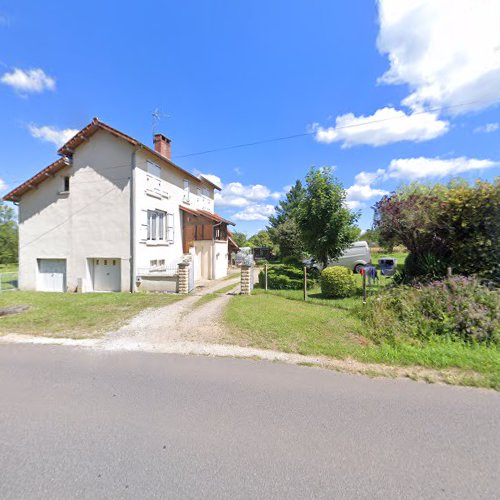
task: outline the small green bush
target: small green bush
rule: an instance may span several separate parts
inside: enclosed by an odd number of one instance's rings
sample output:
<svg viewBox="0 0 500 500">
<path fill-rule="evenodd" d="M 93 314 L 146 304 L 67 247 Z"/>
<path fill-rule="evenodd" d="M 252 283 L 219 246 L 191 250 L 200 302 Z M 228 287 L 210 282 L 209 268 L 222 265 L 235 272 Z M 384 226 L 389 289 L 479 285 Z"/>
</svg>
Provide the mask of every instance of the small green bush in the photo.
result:
<svg viewBox="0 0 500 500">
<path fill-rule="evenodd" d="M 369 300 L 362 313 L 367 323 L 370 335 L 376 341 L 388 341 L 394 344 L 400 340 L 409 341 L 429 340 L 433 337 L 437 337 L 474 343 L 500 346 L 500 291 L 487 288 L 474 279 L 458 276 L 446 280 L 433 282 L 423 286 L 400 286 L 392 288 Z"/>
<path fill-rule="evenodd" d="M 283 257 L 282 262 L 283 264 L 298 267 L 303 267 L 303 264 L 301 260 L 295 256 L 285 256 L 287 257 Z"/>
<path fill-rule="evenodd" d="M 350 270 L 344 267 L 336 266 L 330 267 L 323 270 L 321 274 L 321 288 L 322 294 L 328 297 L 339 298 L 348 297 L 354 294 L 356 288 L 356 284 L 354 276 Z"/>
<path fill-rule="evenodd" d="M 275 290 L 297 290 L 303 288 L 303 269 L 297 267 L 281 264 L 273 265 L 268 267 L 268 288 Z M 259 286 L 264 289 L 265 286 L 265 272 L 264 270 L 259 273 Z M 316 282 L 313 277 L 308 274 L 307 288 L 312 288 Z"/>
</svg>

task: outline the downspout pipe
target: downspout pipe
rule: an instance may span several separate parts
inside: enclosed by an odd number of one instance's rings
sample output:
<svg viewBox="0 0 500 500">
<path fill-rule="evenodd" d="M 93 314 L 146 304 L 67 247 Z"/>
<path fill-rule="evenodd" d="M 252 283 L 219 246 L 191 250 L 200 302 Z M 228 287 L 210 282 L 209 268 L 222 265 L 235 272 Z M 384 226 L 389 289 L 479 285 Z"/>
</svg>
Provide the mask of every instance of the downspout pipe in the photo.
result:
<svg viewBox="0 0 500 500">
<path fill-rule="evenodd" d="M 132 153 L 131 162 L 130 189 L 130 231 L 130 292 L 133 293 L 136 291 L 136 212 L 136 187 L 136 157 L 137 149 L 134 149 Z"/>
</svg>

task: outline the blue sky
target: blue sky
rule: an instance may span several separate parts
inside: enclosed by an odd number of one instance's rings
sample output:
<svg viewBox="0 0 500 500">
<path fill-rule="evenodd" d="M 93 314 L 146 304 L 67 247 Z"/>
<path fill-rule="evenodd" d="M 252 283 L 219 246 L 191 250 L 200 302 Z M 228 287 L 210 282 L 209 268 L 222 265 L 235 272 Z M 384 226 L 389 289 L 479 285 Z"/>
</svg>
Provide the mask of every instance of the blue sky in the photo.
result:
<svg viewBox="0 0 500 500">
<path fill-rule="evenodd" d="M 500 102 L 500 2 L 493 0 L 418 0 L 414 2 L 353 0 L 346 2 L 318 1 L 237 1 L 143 2 L 132 5 L 117 1 L 41 2 L 0 2 L 0 193 L 4 193 L 56 159 L 57 145 L 95 117 L 151 145 L 151 112 L 158 107 L 165 115 L 157 128 L 172 139 L 172 159 L 188 170 L 218 176 L 224 185 L 216 206 L 218 212 L 237 222 L 237 230 L 252 234 L 265 226 L 267 216 L 290 184 L 303 177 L 311 166 L 331 166 L 348 191 L 349 206 L 363 211 L 359 227 L 368 228 L 372 220 L 371 204 L 403 182 L 448 180 L 452 176 L 490 179 L 499 174 Z M 181 156 L 209 149 L 291 135 L 311 132 L 303 137 L 190 157 Z"/>
</svg>

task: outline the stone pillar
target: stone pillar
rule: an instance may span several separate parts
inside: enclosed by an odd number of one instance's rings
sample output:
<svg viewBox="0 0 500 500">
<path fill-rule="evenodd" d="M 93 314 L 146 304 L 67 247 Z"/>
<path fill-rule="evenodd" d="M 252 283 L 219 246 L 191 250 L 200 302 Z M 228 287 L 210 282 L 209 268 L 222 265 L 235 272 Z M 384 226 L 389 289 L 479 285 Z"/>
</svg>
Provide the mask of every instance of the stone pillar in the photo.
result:
<svg viewBox="0 0 500 500">
<path fill-rule="evenodd" d="M 253 266 L 249 265 L 244 265 L 244 263 L 241 267 L 241 294 L 247 295 L 251 295 L 252 290 L 251 275 L 253 271 Z"/>
<path fill-rule="evenodd" d="M 178 263 L 178 293 L 185 294 L 189 293 L 189 271 L 190 262 L 183 261 L 183 262 Z"/>
</svg>

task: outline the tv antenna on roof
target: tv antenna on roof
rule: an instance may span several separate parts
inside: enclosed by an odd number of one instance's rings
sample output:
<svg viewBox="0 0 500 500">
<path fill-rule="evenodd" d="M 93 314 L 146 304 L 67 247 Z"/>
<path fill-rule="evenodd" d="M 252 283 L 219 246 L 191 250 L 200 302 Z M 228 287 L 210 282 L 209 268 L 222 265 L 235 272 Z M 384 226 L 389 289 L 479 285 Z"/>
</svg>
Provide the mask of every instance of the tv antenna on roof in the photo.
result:
<svg viewBox="0 0 500 500">
<path fill-rule="evenodd" d="M 154 138 L 154 136 L 156 132 L 156 128 L 158 124 L 162 118 L 168 118 L 172 116 L 169 114 L 164 113 L 158 108 L 156 108 L 152 113 L 152 134 Z"/>
</svg>

